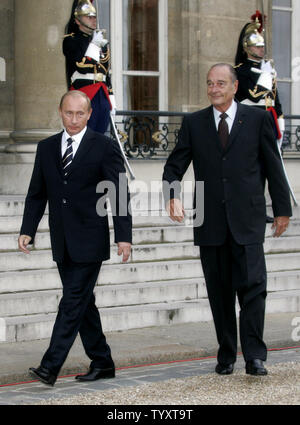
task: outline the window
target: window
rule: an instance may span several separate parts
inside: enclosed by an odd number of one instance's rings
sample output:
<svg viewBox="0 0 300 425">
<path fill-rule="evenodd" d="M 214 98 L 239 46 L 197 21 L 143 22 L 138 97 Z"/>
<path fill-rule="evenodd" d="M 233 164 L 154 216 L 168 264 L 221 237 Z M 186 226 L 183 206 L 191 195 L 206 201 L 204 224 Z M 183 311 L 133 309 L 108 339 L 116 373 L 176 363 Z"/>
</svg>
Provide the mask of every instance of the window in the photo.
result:
<svg viewBox="0 0 300 425">
<path fill-rule="evenodd" d="M 291 56 L 292 52 L 292 34 L 291 30 L 292 26 L 292 0 L 273 0 L 272 27 L 272 42 L 272 51 L 276 69 L 278 76 L 278 91 L 284 114 L 291 114 L 291 96 L 292 80 L 291 76 L 292 72 L 291 66 L 292 62 Z"/>
<path fill-rule="evenodd" d="M 167 47 L 165 47 L 167 30 L 167 0 L 111 0 L 111 21 L 112 31 L 111 44 L 113 85 L 118 109 L 129 110 L 165 110 L 167 103 Z"/>
</svg>

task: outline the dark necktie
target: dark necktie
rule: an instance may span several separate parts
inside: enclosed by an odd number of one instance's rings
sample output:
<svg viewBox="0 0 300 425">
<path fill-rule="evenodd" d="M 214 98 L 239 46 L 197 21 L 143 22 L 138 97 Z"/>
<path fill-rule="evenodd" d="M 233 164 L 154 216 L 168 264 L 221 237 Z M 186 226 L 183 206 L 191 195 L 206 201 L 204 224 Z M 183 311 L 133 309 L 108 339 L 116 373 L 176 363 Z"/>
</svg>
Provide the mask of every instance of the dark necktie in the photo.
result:
<svg viewBox="0 0 300 425">
<path fill-rule="evenodd" d="M 218 126 L 218 132 L 221 142 L 223 149 L 225 149 L 227 145 L 229 136 L 229 132 L 228 125 L 226 121 L 226 118 L 229 116 L 225 113 L 222 113 L 220 116 L 221 119 Z"/>
<path fill-rule="evenodd" d="M 70 138 L 68 139 L 67 140 L 67 148 L 63 156 L 62 160 L 64 175 L 67 176 L 69 169 L 73 159 L 73 150 L 72 146 L 73 140 L 74 139 Z"/>
</svg>

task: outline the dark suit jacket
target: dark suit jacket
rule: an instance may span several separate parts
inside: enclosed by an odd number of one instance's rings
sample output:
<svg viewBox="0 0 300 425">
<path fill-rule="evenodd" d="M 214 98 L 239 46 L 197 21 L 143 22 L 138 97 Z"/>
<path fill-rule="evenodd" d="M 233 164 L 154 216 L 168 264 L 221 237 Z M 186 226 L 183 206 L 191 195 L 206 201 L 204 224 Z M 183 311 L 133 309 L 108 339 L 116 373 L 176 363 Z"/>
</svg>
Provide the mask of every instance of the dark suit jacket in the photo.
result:
<svg viewBox="0 0 300 425">
<path fill-rule="evenodd" d="M 169 183 L 177 180 L 181 180 L 191 161 L 193 162 L 195 181 L 204 181 L 204 222 L 202 226 L 194 227 L 194 239 L 196 245 L 220 245 L 224 243 L 228 224 L 235 241 L 242 245 L 260 243 L 264 241 L 266 217 L 266 205 L 264 191 L 266 177 L 268 181 L 274 216 L 292 216 L 289 192 L 274 135 L 270 114 L 259 109 L 238 104 L 237 112 L 230 136 L 230 140 L 226 149 L 222 150 L 214 119 L 212 106 L 189 115 L 184 118 L 180 131 L 178 143 L 169 157 L 164 168 L 163 180 Z M 166 201 L 170 196 L 164 183 L 164 196 Z M 179 198 L 181 194 L 175 193 L 174 197 Z"/>
<path fill-rule="evenodd" d="M 64 244 L 66 243 L 70 255 L 73 261 L 80 262 L 90 262 L 107 260 L 110 255 L 110 247 L 108 217 L 98 215 L 96 209 L 97 202 L 104 195 L 105 189 L 100 194 L 95 191 L 99 182 L 108 181 L 114 184 L 116 189 L 116 198 L 119 202 L 119 174 L 125 172 L 123 160 L 119 147 L 116 142 L 88 128 L 74 157 L 67 179 L 63 176 L 61 158 L 61 144 L 62 132 L 42 141 L 38 144 L 33 172 L 26 200 L 22 226 L 20 233 L 28 235 L 34 239 L 40 220 L 44 213 L 47 201 L 49 205 L 49 223 L 52 249 L 54 261 L 61 262 L 64 254 Z M 132 222 L 131 215 L 127 212 L 124 216 L 124 205 L 122 205 L 123 211 L 123 216 L 119 216 L 119 206 L 117 202 L 117 210 L 114 218 L 115 242 L 131 242 L 132 232 Z M 129 199 L 127 179 L 122 187 L 124 203 L 128 205 Z"/>
</svg>

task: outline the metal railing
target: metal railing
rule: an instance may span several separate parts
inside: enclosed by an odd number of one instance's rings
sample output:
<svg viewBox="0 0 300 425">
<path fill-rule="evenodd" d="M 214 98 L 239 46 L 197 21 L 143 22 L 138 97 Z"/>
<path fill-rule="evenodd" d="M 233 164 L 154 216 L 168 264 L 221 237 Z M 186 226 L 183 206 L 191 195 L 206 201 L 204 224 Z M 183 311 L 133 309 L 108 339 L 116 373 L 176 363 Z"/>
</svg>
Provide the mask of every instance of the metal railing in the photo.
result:
<svg viewBox="0 0 300 425">
<path fill-rule="evenodd" d="M 154 160 L 165 159 L 168 157 L 178 140 L 178 134 L 182 121 L 183 117 L 189 114 L 188 112 L 144 111 L 117 111 L 115 118 L 116 127 L 126 154 L 129 158 L 139 159 L 143 160 L 148 159 Z M 285 120 L 286 128 L 282 145 L 282 149 L 283 153 L 299 153 L 300 159 L 300 115 L 286 115 Z"/>
</svg>

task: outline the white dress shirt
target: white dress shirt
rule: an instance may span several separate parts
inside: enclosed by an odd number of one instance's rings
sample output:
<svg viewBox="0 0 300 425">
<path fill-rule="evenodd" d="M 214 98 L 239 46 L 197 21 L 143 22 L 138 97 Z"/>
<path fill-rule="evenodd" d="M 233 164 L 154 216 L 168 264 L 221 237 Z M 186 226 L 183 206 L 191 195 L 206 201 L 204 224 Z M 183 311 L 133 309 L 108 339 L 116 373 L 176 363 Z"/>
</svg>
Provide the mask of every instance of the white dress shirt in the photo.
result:
<svg viewBox="0 0 300 425">
<path fill-rule="evenodd" d="M 228 125 L 229 134 L 230 134 L 233 124 L 236 115 L 237 109 L 237 103 L 234 101 L 233 101 L 230 107 L 225 111 L 228 116 L 226 119 L 226 121 Z M 218 129 L 220 118 L 221 120 L 220 115 L 223 113 L 219 111 L 214 107 L 213 108 L 214 116 L 216 127 L 217 131 Z"/>
<path fill-rule="evenodd" d="M 65 129 L 62 136 L 61 148 L 62 156 L 62 158 L 67 148 L 67 140 L 71 137 L 73 140 L 72 146 L 73 152 L 73 158 L 74 158 L 78 148 L 85 133 L 87 129 L 87 127 L 85 127 L 81 132 L 73 136 L 70 136 Z"/>
</svg>

